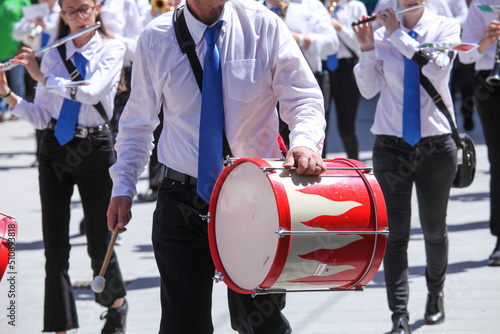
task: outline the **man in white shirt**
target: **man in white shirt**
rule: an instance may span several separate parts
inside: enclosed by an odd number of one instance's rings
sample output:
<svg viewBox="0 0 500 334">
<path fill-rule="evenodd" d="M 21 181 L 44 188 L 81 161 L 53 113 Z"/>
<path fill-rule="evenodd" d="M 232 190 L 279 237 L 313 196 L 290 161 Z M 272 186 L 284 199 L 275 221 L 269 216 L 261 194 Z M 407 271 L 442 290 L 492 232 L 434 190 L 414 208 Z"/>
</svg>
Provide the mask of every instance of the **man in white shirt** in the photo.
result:
<svg viewBox="0 0 500 334">
<path fill-rule="evenodd" d="M 498 109 L 500 98 L 500 87 L 492 82 L 488 82 L 487 78 L 495 75 L 498 65 L 496 60 L 498 56 L 498 39 L 500 35 L 500 20 L 496 12 L 483 12 L 476 6 L 481 5 L 497 5 L 498 2 L 491 0 L 473 0 L 470 5 L 470 11 L 463 32 L 463 42 L 480 44 L 477 49 L 459 55 L 462 62 L 468 64 L 474 63 L 477 74 L 474 83 L 474 89 L 475 103 L 481 122 L 488 151 L 491 177 L 490 186 L 490 233 L 496 238 L 496 244 L 488 260 L 488 266 L 500 266 L 500 133 L 498 129 L 500 122 L 500 113 Z"/>
<path fill-rule="evenodd" d="M 173 28 L 173 13 L 169 12 L 153 20 L 145 29 L 139 41 L 133 68 L 131 95 L 120 121 L 116 147 L 118 161 L 110 170 L 114 185 L 113 193 L 108 212 L 108 226 L 112 231 L 117 226 L 123 232 L 131 217 L 131 207 L 139 175 L 143 172 L 152 148 L 153 131 L 159 122 L 158 114 L 162 105 L 164 115 L 162 132 L 158 146 L 158 160 L 167 166 L 166 176 L 159 191 L 157 207 L 153 219 L 153 246 L 162 281 L 161 289 L 162 311 L 160 333 L 212 333 L 211 308 L 212 279 L 214 267 L 208 245 L 207 224 L 199 216 L 207 214 L 208 203 L 197 193 L 201 94 L 187 56 L 180 51 Z M 188 0 L 184 12 L 187 27 L 195 43 L 197 55 L 203 68 L 207 44 L 204 35 L 208 27 L 221 26 L 215 42 L 220 54 L 225 130 L 229 146 L 234 156 L 247 157 L 280 158 L 281 154 L 278 142 L 278 119 L 275 107 L 280 100 L 281 115 L 291 128 L 290 147 L 284 167 L 297 166 L 297 174 L 317 175 L 325 171 L 325 164 L 321 158 L 325 124 L 321 92 L 297 44 L 280 18 L 259 3 L 242 0 Z M 241 333 L 291 333 L 290 325 L 280 311 L 284 306 L 284 295 L 250 296 L 228 291 L 232 324 L 233 328 Z"/>
</svg>

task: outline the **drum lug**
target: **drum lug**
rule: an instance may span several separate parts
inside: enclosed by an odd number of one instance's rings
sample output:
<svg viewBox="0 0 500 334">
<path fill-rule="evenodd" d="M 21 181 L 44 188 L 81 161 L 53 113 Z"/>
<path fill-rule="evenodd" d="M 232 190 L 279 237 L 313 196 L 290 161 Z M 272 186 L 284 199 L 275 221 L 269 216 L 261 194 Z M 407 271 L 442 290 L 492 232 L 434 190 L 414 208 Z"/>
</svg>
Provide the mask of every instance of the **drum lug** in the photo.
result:
<svg viewBox="0 0 500 334">
<path fill-rule="evenodd" d="M 210 211 L 209 213 L 208 211 L 207 215 L 205 215 L 199 214 L 199 216 L 203 221 L 207 221 L 207 223 L 210 223 L 211 222 L 211 218 L 209 218 L 211 215 Z"/>
<path fill-rule="evenodd" d="M 215 283 L 218 283 L 224 280 L 224 277 L 221 272 L 216 271 L 214 275 L 213 279 Z"/>
<path fill-rule="evenodd" d="M 389 234 L 390 233 L 388 228 L 386 227 L 382 229 L 382 235 L 386 238 L 388 238 Z"/>
<path fill-rule="evenodd" d="M 230 157 L 231 156 L 227 155 L 224 160 L 223 162 L 224 166 L 228 167 L 232 167 L 235 163 L 235 159 Z"/>
</svg>

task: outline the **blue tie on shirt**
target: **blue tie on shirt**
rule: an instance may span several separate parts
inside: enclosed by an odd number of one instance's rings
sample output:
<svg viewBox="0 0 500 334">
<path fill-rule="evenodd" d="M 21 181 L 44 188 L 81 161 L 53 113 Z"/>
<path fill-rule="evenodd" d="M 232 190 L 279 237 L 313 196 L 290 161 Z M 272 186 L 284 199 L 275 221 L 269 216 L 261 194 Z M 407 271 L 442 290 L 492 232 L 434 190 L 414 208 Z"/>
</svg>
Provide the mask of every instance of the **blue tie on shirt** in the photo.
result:
<svg viewBox="0 0 500 334">
<path fill-rule="evenodd" d="M 326 64 L 328 69 L 333 72 L 334 71 L 336 70 L 339 64 L 337 55 L 335 54 L 328 56 L 327 59 Z M 333 18 L 337 19 L 337 11 L 339 7 L 339 5 L 336 5 L 332 15 Z"/>
<path fill-rule="evenodd" d="M 272 8 L 271 6 L 271 11 L 272 11 L 278 15 L 279 15 L 281 8 L 280 6 L 273 6 Z"/>
<path fill-rule="evenodd" d="M 216 39 L 223 21 L 219 21 L 215 26 L 206 29 L 205 34 L 207 45 L 207 49 L 204 61 L 203 85 L 200 122 L 198 167 L 197 193 L 208 203 L 209 203 L 213 188 L 218 177 L 222 171 L 224 114 L 223 104 L 222 81 L 222 75 L 219 54 L 216 44 Z"/>
<path fill-rule="evenodd" d="M 421 138 L 420 104 L 420 69 L 418 65 L 410 59 L 406 58 L 405 57 L 404 80 L 403 118 L 403 139 L 413 147 Z M 413 30 L 408 33 L 412 38 L 416 39 L 417 34 Z"/>
<path fill-rule="evenodd" d="M 68 99 L 64 99 L 63 105 L 60 112 L 55 131 L 55 136 L 61 145 L 64 145 L 73 139 L 75 130 L 78 120 L 78 116 L 81 104 L 80 102 L 75 101 Z M 79 53 L 75 53 L 73 57 L 76 69 L 79 71 L 84 80 L 86 74 L 85 65 L 87 60 L 84 56 Z"/>
</svg>

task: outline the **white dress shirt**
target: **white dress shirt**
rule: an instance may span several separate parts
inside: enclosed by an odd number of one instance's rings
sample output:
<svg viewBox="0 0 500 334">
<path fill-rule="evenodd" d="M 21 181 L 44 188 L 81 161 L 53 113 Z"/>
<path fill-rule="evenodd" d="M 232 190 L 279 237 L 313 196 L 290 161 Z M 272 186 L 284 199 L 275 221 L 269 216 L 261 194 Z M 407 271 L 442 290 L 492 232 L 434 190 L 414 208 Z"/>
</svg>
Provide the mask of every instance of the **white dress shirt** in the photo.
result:
<svg viewBox="0 0 500 334">
<path fill-rule="evenodd" d="M 281 154 L 277 140 L 278 132 L 278 118 L 275 106 L 279 99 L 281 116 L 291 129 L 290 137 L 291 147 L 304 146 L 320 153 L 322 149 L 325 125 L 323 99 L 320 89 L 299 48 L 283 21 L 276 15 L 257 2 L 244 0 L 230 0 L 225 3 L 220 19 L 223 23 L 216 42 L 219 50 L 222 72 L 226 135 L 234 157 L 245 157 L 279 158 Z M 154 19 L 145 29 L 139 41 L 133 68 L 131 96 L 121 117 L 116 147 L 119 161 L 109 170 L 114 183 L 113 196 L 126 195 L 133 197 L 136 191 L 135 185 L 147 162 L 152 149 L 153 131 L 159 123 L 158 115 L 162 102 L 164 118 L 163 127 L 158 146 L 158 157 L 160 162 L 180 172 L 196 177 L 198 172 L 198 158 L 201 94 L 186 55 L 182 53 L 177 43 L 173 27 L 172 11 Z M 187 25 L 196 45 L 196 52 L 203 67 L 206 44 L 204 33 L 207 26 L 195 18 L 186 6 L 184 11 Z"/>
<path fill-rule="evenodd" d="M 307 35 L 310 39 L 310 44 L 307 50 L 303 49 L 302 51 L 313 72 L 319 72 L 322 68 L 321 60 L 326 58 L 329 55 L 337 52 L 339 47 L 339 43 L 337 35 L 332 23 L 328 12 L 319 0 L 302 0 L 299 2 L 290 2 L 288 6 L 284 20 L 290 31 L 300 34 Z M 270 3 L 266 2 L 269 9 L 273 6 Z"/>
<path fill-rule="evenodd" d="M 462 42 L 467 43 L 477 44 L 484 38 L 486 27 L 494 20 L 500 21 L 497 14 L 493 12 L 482 12 L 477 7 L 478 4 L 498 4 L 498 0 L 473 0 L 470 5 L 469 12 L 463 31 L 462 38 Z M 479 53 L 478 48 L 466 53 L 459 53 L 460 62 L 467 64 L 475 62 L 475 68 L 477 71 L 484 70 L 489 70 L 493 69 L 495 62 L 495 56 L 497 52 L 497 44 L 495 43 L 483 54 Z"/>
<path fill-rule="evenodd" d="M 66 43 L 66 57 L 74 62 L 72 57 L 75 52 L 81 53 L 88 61 L 85 66 L 86 72 L 85 80 L 91 83 L 86 86 L 80 86 L 76 94 L 76 100 L 82 103 L 78 119 L 78 126 L 93 127 L 104 124 L 104 120 L 93 105 L 101 102 L 110 120 L 113 110 L 114 100 L 122 67 L 125 50 L 123 43 L 113 39 L 103 39 L 100 34 L 96 32 L 90 41 L 81 48 L 77 48 L 71 40 Z M 58 119 L 63 102 L 65 98 L 70 99 L 70 88 L 63 86 L 71 82 L 70 76 L 66 67 L 62 61 L 57 47 L 46 52 L 42 58 L 40 70 L 47 75 L 51 75 L 47 79 L 45 88 L 38 82 L 34 103 L 30 103 L 19 96 L 15 108 L 10 109 L 12 113 L 27 120 L 37 129 L 45 129 L 52 118 Z"/>
<path fill-rule="evenodd" d="M 356 56 L 360 52 L 360 47 L 356 36 L 352 28 L 352 22 L 363 15 L 367 15 L 367 11 L 365 5 L 361 1 L 353 0 L 340 0 L 337 4 L 338 8 L 336 12 L 337 19 L 342 23 L 342 27 L 340 31 L 336 31 L 340 40 L 339 50 L 337 54 L 337 59 L 348 58 L 352 58 L 353 54 L 349 49 L 353 51 Z M 324 2 L 325 6 L 329 7 L 331 1 L 328 0 Z"/>
<path fill-rule="evenodd" d="M 443 16 L 439 16 L 425 9 L 421 18 L 413 29 L 418 35 L 416 41 L 408 35 L 408 31 L 403 24 L 389 37 L 384 26 L 375 31 L 375 50 L 360 53 L 360 59 L 354 70 L 357 83 L 361 93 L 365 98 L 370 99 L 380 92 L 374 120 L 371 132 L 376 135 L 389 135 L 402 137 L 402 117 L 404 86 L 404 56 L 410 59 L 412 58 L 418 45 L 425 42 L 436 42 L 455 43 L 460 42 L 460 26 L 457 21 Z M 451 133 L 450 125 L 446 118 L 438 109 L 425 89 L 420 85 L 421 121 L 421 135 L 425 137 Z M 423 67 L 422 73 L 427 76 L 441 96 L 450 113 L 454 117 L 453 105 L 448 85 L 452 63 L 449 58 L 445 57 L 445 66 L 441 68 L 431 61 Z"/>
<path fill-rule="evenodd" d="M 114 33 L 114 38 L 124 43 L 126 47 L 126 51 L 124 61 L 125 66 L 130 66 L 134 58 L 138 39 L 143 29 L 143 22 L 141 18 L 141 14 L 138 6 L 135 0 L 106 0 L 100 10 L 102 22 L 106 29 Z"/>
</svg>

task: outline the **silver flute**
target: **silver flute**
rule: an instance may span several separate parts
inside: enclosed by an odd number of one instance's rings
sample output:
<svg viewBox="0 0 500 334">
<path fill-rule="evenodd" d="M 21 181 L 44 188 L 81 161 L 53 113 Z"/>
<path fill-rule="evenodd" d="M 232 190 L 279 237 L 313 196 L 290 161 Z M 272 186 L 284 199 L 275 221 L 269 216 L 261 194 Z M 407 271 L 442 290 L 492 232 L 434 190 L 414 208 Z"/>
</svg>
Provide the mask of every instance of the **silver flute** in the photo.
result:
<svg viewBox="0 0 500 334">
<path fill-rule="evenodd" d="M 41 55 L 47 51 L 51 49 L 55 48 L 86 33 L 93 30 L 97 29 L 101 26 L 101 22 L 98 21 L 93 25 L 83 29 L 75 33 L 69 35 L 61 39 L 34 52 L 34 55 L 37 56 Z M 19 64 L 13 64 L 10 60 L 0 64 L 0 70 L 5 71 L 9 70 L 17 66 Z"/>
<path fill-rule="evenodd" d="M 377 18 L 377 14 L 374 14 L 369 17 L 365 19 L 361 20 L 352 22 L 352 26 L 355 26 L 372 21 L 373 21 Z M 412 10 L 425 6 L 425 1 L 424 3 L 410 7 L 396 11 L 395 10 L 395 14 L 399 14 Z"/>
</svg>

